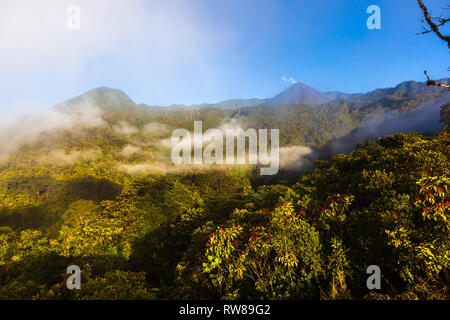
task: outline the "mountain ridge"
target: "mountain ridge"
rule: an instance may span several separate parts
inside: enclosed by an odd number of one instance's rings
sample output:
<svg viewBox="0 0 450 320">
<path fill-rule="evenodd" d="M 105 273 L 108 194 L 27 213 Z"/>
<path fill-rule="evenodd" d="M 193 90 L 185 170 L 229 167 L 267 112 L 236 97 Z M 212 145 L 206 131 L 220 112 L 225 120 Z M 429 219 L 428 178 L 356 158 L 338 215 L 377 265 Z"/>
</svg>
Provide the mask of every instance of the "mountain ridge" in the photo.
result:
<svg viewBox="0 0 450 320">
<path fill-rule="evenodd" d="M 299 82 L 289 87 L 285 90 L 271 98 L 262 99 L 260 98 L 238 99 L 233 98 L 214 103 L 206 103 L 189 105 L 179 104 L 173 104 L 169 106 L 161 106 L 149 105 L 145 103 L 138 104 L 126 94 L 123 90 L 106 87 L 104 86 L 92 89 L 57 105 L 58 107 L 63 108 L 72 105 L 79 105 L 82 101 L 96 100 L 101 107 L 106 104 L 113 109 L 126 107 L 129 108 L 149 108 L 153 110 L 168 111 L 178 111 L 199 110 L 205 108 L 212 108 L 230 110 L 235 110 L 243 108 L 274 104 L 279 105 L 307 104 L 313 106 L 318 106 L 344 100 L 355 101 L 362 103 L 366 103 L 370 100 L 380 99 L 384 97 L 389 100 L 391 96 L 399 96 L 405 99 L 409 98 L 418 91 L 419 94 L 425 93 L 431 89 L 425 82 L 420 82 L 412 80 L 408 80 L 400 83 L 393 87 L 379 88 L 363 93 L 348 93 L 336 91 L 321 92 L 304 83 Z M 438 81 L 445 84 L 450 83 L 450 78 L 443 78 Z"/>
</svg>

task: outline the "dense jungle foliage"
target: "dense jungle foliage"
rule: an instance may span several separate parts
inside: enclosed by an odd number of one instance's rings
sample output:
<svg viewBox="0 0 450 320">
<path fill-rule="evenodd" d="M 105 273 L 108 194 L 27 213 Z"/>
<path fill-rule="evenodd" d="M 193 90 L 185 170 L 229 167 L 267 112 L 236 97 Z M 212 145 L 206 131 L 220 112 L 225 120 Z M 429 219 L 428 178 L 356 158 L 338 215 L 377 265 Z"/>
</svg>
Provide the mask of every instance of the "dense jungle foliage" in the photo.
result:
<svg viewBox="0 0 450 320">
<path fill-rule="evenodd" d="M 409 81 L 391 89 L 384 89 L 315 107 L 304 105 L 280 106 L 267 105 L 231 110 L 208 108 L 193 110 L 158 109 L 136 104 L 122 92 L 101 88 L 56 107 L 73 117 L 87 101 L 101 110 L 101 122 L 90 126 L 77 124 L 45 130 L 0 161 L 0 299 L 413 299 L 449 299 L 450 276 L 449 129 L 434 135 L 413 133 L 389 135 L 374 141 L 361 142 L 350 154 L 337 154 L 329 160 L 316 160 L 316 169 L 305 172 L 289 172 L 264 180 L 252 166 L 171 170 L 166 140 L 176 126 L 191 129 L 194 120 L 203 120 L 204 129 L 239 119 L 244 127 L 281 128 L 280 145 L 285 146 L 303 144 L 319 147 L 331 139 L 344 136 L 364 120 L 364 115 L 373 117 L 380 112 L 407 110 L 429 98 L 440 99 L 446 93 Z M 366 288 L 367 269 L 371 265 L 381 266 L 382 289 L 371 291 Z M 69 290 L 66 285 L 68 265 L 77 265 L 82 270 L 81 290 Z M 448 128 L 448 104 L 441 107 L 441 118 Z M 83 123 L 99 116 L 91 112 L 89 118 L 82 118 Z"/>
<path fill-rule="evenodd" d="M 450 277 L 449 133 L 445 130 L 433 138 L 417 134 L 398 134 L 362 143 L 349 155 L 338 154 L 329 161 L 320 161 L 316 169 L 298 176 L 295 183 L 251 186 L 252 170 L 240 169 L 157 175 L 129 175 L 114 168 L 107 157 L 94 161 L 83 160 L 67 165 L 28 165 L 13 158 L 4 164 L 1 171 L 0 226 L 0 299 L 233 299 L 341 299 L 358 298 L 381 299 L 449 299 Z M 382 272 L 382 289 L 371 293 L 366 287 L 366 267 L 379 264 Z M 68 290 L 66 268 L 73 263 L 82 269 L 82 290 Z"/>
</svg>

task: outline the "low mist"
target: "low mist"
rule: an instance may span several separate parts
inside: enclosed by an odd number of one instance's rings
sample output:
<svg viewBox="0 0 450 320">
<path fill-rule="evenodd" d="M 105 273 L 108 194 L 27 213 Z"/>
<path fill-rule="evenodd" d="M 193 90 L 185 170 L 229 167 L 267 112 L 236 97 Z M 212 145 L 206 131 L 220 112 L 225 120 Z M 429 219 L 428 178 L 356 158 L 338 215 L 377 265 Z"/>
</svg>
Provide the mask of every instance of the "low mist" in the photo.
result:
<svg viewBox="0 0 450 320">
<path fill-rule="evenodd" d="M 79 106 L 76 110 L 64 111 L 54 108 L 22 116 L 19 118 L 2 124 L 0 131 L 0 160 L 17 151 L 26 144 L 32 142 L 44 132 L 61 129 L 72 129 L 76 127 L 91 127 L 105 125 L 104 121 L 101 117 L 101 111 L 94 105 L 87 103 Z"/>
<path fill-rule="evenodd" d="M 417 132 L 422 133 L 429 132 L 435 134 L 443 129 L 443 123 L 440 122 L 440 107 L 450 101 L 450 92 L 442 98 L 434 102 L 425 103 L 419 107 L 411 111 L 398 114 L 392 111 L 383 114 L 375 119 L 366 121 L 364 125 L 353 130 L 345 136 L 331 141 L 318 151 L 320 159 L 326 159 L 338 153 L 348 153 L 355 149 L 358 143 L 367 140 L 374 140 L 380 137 L 397 133 Z"/>
</svg>

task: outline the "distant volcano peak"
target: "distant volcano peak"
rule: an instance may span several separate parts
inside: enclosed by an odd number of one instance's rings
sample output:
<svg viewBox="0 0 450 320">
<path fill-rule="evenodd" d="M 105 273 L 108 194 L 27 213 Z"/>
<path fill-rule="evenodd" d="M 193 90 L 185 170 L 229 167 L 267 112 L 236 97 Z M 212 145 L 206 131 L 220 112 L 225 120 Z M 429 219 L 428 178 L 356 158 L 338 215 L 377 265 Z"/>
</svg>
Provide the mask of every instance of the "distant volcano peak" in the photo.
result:
<svg viewBox="0 0 450 320">
<path fill-rule="evenodd" d="M 326 94 L 321 92 L 302 82 L 297 82 L 281 93 L 274 97 L 266 101 L 267 104 L 306 104 L 314 106 L 323 104 L 333 99 Z"/>
<path fill-rule="evenodd" d="M 119 89 L 115 89 L 107 87 L 99 87 L 88 91 L 82 94 L 67 101 L 60 105 L 64 109 L 71 109 L 71 108 L 86 104 L 86 103 L 95 105 L 102 109 L 113 109 L 131 107 L 136 107 L 136 103 L 123 91 Z"/>
</svg>

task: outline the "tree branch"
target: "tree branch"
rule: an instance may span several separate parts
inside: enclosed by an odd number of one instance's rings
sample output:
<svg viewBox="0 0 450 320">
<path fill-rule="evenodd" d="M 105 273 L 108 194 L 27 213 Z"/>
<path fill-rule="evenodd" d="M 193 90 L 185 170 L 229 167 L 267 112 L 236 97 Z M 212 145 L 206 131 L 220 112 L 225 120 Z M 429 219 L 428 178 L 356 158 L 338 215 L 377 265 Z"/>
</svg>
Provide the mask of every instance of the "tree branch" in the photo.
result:
<svg viewBox="0 0 450 320">
<path fill-rule="evenodd" d="M 440 27 L 444 25 L 448 22 L 450 21 L 450 19 L 446 18 L 443 18 L 441 15 L 440 17 L 432 18 L 434 20 L 438 22 L 437 27 Z M 417 35 L 424 35 L 433 32 L 433 30 L 428 30 L 424 28 L 423 27 L 424 31 L 416 34 Z M 424 20 L 421 21 L 424 22 Z"/>
<path fill-rule="evenodd" d="M 426 69 L 424 72 L 425 76 L 426 74 L 427 79 L 428 79 L 426 84 L 429 86 L 436 86 L 444 88 L 448 88 L 446 89 L 450 90 L 450 85 L 445 85 L 437 82 L 437 81 L 430 79 L 430 77 L 428 75 Z"/>
<path fill-rule="evenodd" d="M 424 4 L 422 0 L 417 0 L 420 7 L 424 15 L 424 17 L 431 29 L 430 31 L 424 33 L 432 32 L 431 31 L 431 30 L 441 39 L 446 42 L 450 50 L 450 36 L 446 35 L 443 35 L 440 30 L 439 27 L 443 25 L 450 20 L 448 19 L 444 19 L 440 17 L 436 19 L 437 18 L 433 18 L 429 15 L 428 10 Z M 436 24 L 433 20 L 433 19 L 438 21 L 439 23 L 440 24 Z"/>
</svg>

